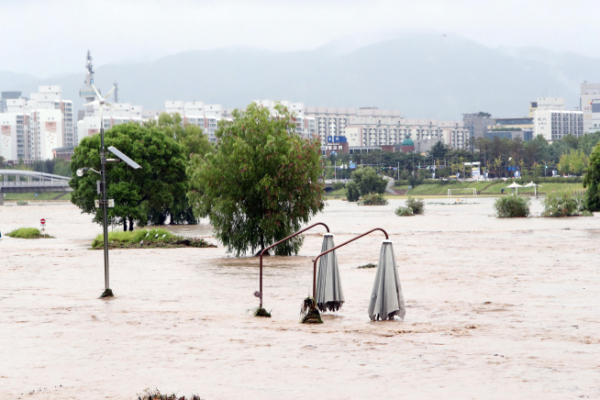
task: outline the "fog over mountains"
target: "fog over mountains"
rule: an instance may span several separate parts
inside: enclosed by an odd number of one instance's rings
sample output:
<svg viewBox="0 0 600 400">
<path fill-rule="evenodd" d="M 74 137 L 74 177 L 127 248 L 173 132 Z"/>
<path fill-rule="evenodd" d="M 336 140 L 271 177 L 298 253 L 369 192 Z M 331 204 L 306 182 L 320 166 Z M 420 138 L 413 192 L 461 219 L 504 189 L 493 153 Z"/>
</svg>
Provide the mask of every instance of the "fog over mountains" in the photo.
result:
<svg viewBox="0 0 600 400">
<path fill-rule="evenodd" d="M 226 107 L 243 107 L 254 99 L 281 99 L 304 103 L 309 106 L 350 107 L 376 106 L 382 109 L 399 109 L 405 118 L 461 119 L 461 113 L 485 111 L 496 117 L 527 116 L 529 102 L 543 96 L 566 97 L 568 109 L 578 106 L 580 85 L 583 81 L 600 82 L 600 60 L 573 53 L 556 53 L 540 48 L 506 48 L 492 49 L 463 38 L 429 34 L 407 34 L 395 39 L 356 48 L 344 43 L 333 43 L 315 50 L 299 52 L 278 52 L 238 47 L 176 54 L 145 63 L 100 66 L 95 68 L 97 86 L 107 92 L 115 81 L 119 83 L 120 101 L 140 104 L 146 109 L 164 109 L 165 100 L 201 101 L 220 104 Z M 77 92 L 83 84 L 85 54 L 81 54 L 81 73 L 41 79 L 28 75 L 0 71 L 0 90 L 21 90 L 26 97 L 40 85 L 54 84 L 63 86 L 63 98 L 74 100 L 77 109 L 82 103 Z M 94 59 L 95 65 L 101 64 L 102 60 Z"/>
</svg>

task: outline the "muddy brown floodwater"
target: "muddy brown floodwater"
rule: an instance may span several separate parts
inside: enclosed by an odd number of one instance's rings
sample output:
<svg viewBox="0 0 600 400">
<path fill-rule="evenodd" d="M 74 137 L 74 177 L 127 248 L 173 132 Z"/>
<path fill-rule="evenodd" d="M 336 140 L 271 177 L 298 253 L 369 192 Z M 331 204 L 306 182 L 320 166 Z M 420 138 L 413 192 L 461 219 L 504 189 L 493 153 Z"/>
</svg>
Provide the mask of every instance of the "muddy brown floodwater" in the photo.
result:
<svg viewBox="0 0 600 400">
<path fill-rule="evenodd" d="M 428 200 L 425 216 L 396 217 L 392 211 L 404 201 L 392 200 L 388 206 L 366 207 L 334 200 L 312 222 L 328 223 L 338 244 L 374 227 L 386 228 L 393 241 L 407 308 L 406 321 L 370 322 L 367 311 L 375 270 L 355 267 L 377 261 L 383 235 L 377 232 L 337 251 L 346 303 L 339 313 L 325 314 L 323 326 L 306 326 L 298 323 L 301 302 L 312 290 L 312 257 L 321 250 L 323 227 L 317 227 L 308 234 L 298 257 L 268 257 L 265 262 L 264 307 L 272 311 L 273 319 L 253 318 L 247 311 L 259 305 L 252 293 L 258 289 L 258 258 L 231 258 L 215 240 L 208 224 L 170 228 L 176 233 L 209 238 L 219 249 L 110 250 L 111 286 L 117 297 L 108 301 L 97 299 L 104 287 L 102 251 L 89 250 L 90 242 L 101 229 L 72 205 L 0 206 L 0 399 L 132 399 L 145 388 L 199 394 L 206 399 L 545 399 L 600 398 L 600 216 L 564 219 L 495 219 L 491 199 L 475 199 L 464 205 L 450 205 L 455 199 Z M 16 227 L 37 226 L 43 216 L 54 239 L 28 240 L 7 238 L 5 234 Z M 543 208 L 536 199 L 531 207 L 537 216 Z"/>
</svg>

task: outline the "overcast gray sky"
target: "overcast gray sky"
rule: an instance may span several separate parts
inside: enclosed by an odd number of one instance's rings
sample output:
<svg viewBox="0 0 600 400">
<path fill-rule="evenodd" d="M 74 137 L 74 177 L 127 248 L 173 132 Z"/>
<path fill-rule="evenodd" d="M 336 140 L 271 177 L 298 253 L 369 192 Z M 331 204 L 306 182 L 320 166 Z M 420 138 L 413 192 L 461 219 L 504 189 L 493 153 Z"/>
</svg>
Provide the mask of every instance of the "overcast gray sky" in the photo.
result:
<svg viewBox="0 0 600 400">
<path fill-rule="evenodd" d="M 86 49 L 91 49 L 96 65 L 118 62 L 149 60 L 162 56 L 186 51 L 234 46 L 249 46 L 280 51 L 313 49 L 336 40 L 348 40 L 361 45 L 386 39 L 407 31 L 435 32 L 464 37 L 491 47 L 506 46 L 516 47 L 538 46 L 557 51 L 573 51 L 593 57 L 600 57 L 600 26 L 597 22 L 600 6 L 599 0 L 456 0 L 446 1 L 424 0 L 415 1 L 389 0 L 218 0 L 0 0 L 0 70 L 34 74 L 43 77 L 58 73 L 82 71 Z"/>
</svg>

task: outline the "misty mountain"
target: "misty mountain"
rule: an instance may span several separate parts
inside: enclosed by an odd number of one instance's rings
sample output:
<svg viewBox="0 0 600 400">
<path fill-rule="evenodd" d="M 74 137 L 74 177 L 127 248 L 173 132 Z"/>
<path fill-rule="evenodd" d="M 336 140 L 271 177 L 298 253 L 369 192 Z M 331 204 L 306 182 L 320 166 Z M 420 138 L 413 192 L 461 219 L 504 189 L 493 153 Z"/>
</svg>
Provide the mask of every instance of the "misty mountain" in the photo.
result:
<svg viewBox="0 0 600 400">
<path fill-rule="evenodd" d="M 254 99 L 282 99 L 305 103 L 309 106 L 348 107 L 377 106 L 381 109 L 399 109 L 406 118 L 460 119 L 463 112 L 486 111 L 497 117 L 527 116 L 530 101 L 543 96 L 565 97 L 569 108 L 577 107 L 580 85 L 583 81 L 600 82 L 600 60 L 573 53 L 557 53 L 539 48 L 491 48 L 457 37 L 427 34 L 407 34 L 395 39 L 352 49 L 341 49 L 334 43 L 312 51 L 292 52 L 279 52 L 237 47 L 214 50 L 186 52 L 161 58 L 151 62 L 101 66 L 96 68 L 96 84 L 107 92 L 115 81 L 119 84 L 120 101 L 141 104 L 146 109 L 164 109 L 165 100 L 201 101 L 220 104 L 226 107 L 243 107 Z M 75 100 L 77 107 L 83 103 L 77 94 L 84 81 L 83 67 L 85 54 L 82 54 L 82 73 L 60 76 L 49 79 L 37 79 L 30 76 L 0 72 L 0 90 L 22 90 L 26 96 L 43 84 L 57 84 L 63 87 L 64 98 Z"/>
</svg>

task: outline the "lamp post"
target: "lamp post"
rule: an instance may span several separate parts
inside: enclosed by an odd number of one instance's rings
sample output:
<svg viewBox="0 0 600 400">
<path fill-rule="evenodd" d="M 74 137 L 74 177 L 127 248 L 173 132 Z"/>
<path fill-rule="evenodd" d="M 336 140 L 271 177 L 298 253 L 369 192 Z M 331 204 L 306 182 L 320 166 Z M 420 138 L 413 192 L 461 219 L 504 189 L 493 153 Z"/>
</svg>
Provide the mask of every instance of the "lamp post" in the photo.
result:
<svg viewBox="0 0 600 400">
<path fill-rule="evenodd" d="M 100 154 L 101 166 L 101 171 L 99 172 L 89 168 L 82 168 L 77 171 L 77 175 L 80 177 L 88 170 L 101 174 L 101 185 L 100 189 L 102 198 L 100 202 L 103 210 L 103 228 L 104 250 L 104 263 L 105 289 L 100 298 L 115 296 L 110 288 L 109 277 L 108 231 L 108 224 L 107 211 L 108 205 L 106 189 L 106 163 L 123 161 L 135 170 L 142 167 L 132 160 L 117 149 L 111 146 L 107 149 L 120 159 L 107 159 L 105 145 L 103 117 L 102 111 L 104 106 L 112 107 L 112 105 L 106 101 L 115 88 L 114 86 L 103 98 L 93 84 L 92 86 L 98 100 L 85 104 L 85 106 L 98 104 L 99 108 L 101 144 Z"/>
</svg>

